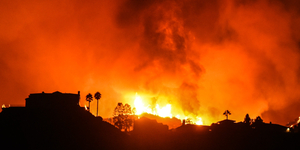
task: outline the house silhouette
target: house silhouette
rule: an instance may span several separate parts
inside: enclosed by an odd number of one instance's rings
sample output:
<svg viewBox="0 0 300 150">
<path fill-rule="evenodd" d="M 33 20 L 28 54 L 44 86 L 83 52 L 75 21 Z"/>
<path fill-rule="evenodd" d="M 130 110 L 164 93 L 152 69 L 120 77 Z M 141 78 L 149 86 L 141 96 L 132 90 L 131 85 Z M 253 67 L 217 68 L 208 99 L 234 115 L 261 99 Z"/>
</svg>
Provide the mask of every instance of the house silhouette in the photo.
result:
<svg viewBox="0 0 300 150">
<path fill-rule="evenodd" d="M 64 93 L 62 93 L 57 91 L 52 93 L 47 93 L 41 92 L 43 93 L 38 93 L 30 94 L 28 98 L 24 99 L 26 100 L 26 108 L 36 108 L 49 109 L 53 108 L 57 109 L 62 108 L 72 108 L 79 107 L 80 93 L 80 91 L 78 91 L 78 94 Z"/>
</svg>

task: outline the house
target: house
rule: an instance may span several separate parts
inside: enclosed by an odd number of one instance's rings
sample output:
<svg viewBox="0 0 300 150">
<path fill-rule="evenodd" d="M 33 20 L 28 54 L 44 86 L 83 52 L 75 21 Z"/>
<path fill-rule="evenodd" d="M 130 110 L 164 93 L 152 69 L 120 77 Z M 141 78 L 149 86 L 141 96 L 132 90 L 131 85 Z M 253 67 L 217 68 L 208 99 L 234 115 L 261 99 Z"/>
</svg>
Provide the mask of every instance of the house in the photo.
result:
<svg viewBox="0 0 300 150">
<path fill-rule="evenodd" d="M 43 93 L 45 92 L 40 93 L 30 94 L 29 97 L 25 99 L 26 101 L 26 108 L 35 108 L 48 109 L 53 108 L 57 109 L 62 108 L 72 108 L 79 107 L 80 93 L 78 90 L 78 94 L 64 93 L 63 93 L 56 91 L 57 92 L 49 93 Z"/>
</svg>

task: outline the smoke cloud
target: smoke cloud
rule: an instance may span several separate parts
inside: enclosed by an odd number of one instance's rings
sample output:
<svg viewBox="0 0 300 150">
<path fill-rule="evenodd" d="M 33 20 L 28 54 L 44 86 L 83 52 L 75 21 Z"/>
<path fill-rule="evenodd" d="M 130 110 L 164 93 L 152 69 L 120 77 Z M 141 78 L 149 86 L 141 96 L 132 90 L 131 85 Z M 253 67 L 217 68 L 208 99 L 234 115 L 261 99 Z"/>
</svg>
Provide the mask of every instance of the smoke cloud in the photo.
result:
<svg viewBox="0 0 300 150">
<path fill-rule="evenodd" d="M 127 102 L 133 104 L 134 96 L 136 92 L 149 101 L 156 96 L 156 102 L 161 104 L 172 103 L 172 112 L 192 116 L 201 116 L 206 125 L 224 118 L 223 112 L 228 109 L 232 114 L 229 118 L 241 121 L 248 112 L 252 119 L 261 114 L 263 121 L 284 124 L 300 116 L 300 29 L 300 3 L 296 0 L 238 0 L 232 1 L 210 0 L 171 0 L 162 1 L 156 0 L 147 1 L 131 0 L 109 1 L 95 1 L 91 0 L 83 1 L 25 1 L 13 0 L 0 2 L 0 60 L 1 74 L 0 103 L 14 105 L 24 105 L 24 100 L 30 93 L 51 92 L 57 91 L 75 93 L 79 90 L 82 92 L 80 105 L 85 106 L 85 95 L 89 93 L 102 92 L 102 97 L 100 101 L 100 115 L 104 117 L 110 117 L 117 102 Z M 92 103 L 92 111 L 96 111 L 96 103 Z"/>
</svg>

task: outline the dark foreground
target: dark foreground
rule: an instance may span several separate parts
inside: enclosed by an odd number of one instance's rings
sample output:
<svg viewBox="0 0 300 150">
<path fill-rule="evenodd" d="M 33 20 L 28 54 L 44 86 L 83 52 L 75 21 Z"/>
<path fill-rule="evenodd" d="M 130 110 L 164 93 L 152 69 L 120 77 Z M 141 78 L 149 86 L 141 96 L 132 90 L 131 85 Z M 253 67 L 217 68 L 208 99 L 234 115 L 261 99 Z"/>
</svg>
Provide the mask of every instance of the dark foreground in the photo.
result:
<svg viewBox="0 0 300 150">
<path fill-rule="evenodd" d="M 117 128 L 106 122 L 100 117 L 95 117 L 88 112 L 84 108 L 79 108 L 75 110 L 65 110 L 61 112 L 57 110 L 52 110 L 16 108 L 11 107 L 2 111 L 0 115 L 0 124 L 1 134 L 0 143 L 2 148 L 7 149 L 34 149 L 38 150 L 43 149 L 132 149 L 298 149 L 300 145 L 300 134 L 297 132 L 287 132 L 283 128 L 278 125 L 267 124 L 263 124 L 255 128 L 242 123 L 228 124 L 217 124 L 210 126 L 185 125 L 173 130 L 168 130 L 166 126 L 146 118 L 142 118 L 136 121 L 134 130 L 128 133 L 121 132 Z"/>
<path fill-rule="evenodd" d="M 200 149 L 204 150 L 221 149 L 253 149 L 257 150 L 276 149 L 299 149 L 300 145 L 300 131 L 296 128 L 288 133 L 286 127 L 274 124 L 267 124 L 262 122 L 256 122 L 250 125 L 249 123 L 235 123 L 231 120 L 224 120 L 210 126 L 183 125 L 173 130 L 168 130 L 168 126 L 162 124 L 150 119 L 143 117 L 135 121 L 133 130 L 129 132 L 122 132 L 114 126 L 109 123 L 104 121 L 101 117 L 96 117 L 78 105 L 80 98 L 80 91 L 78 94 L 62 93 L 59 92 L 49 93 L 44 93 L 31 94 L 26 100 L 26 107 L 17 107 L 3 108 L 0 114 L 0 143 L 1 149 L 44 150 L 44 149 L 59 150 L 71 149 L 80 150 L 97 149 L 114 150 L 119 149 L 125 150 L 140 149 L 187 150 Z"/>
</svg>

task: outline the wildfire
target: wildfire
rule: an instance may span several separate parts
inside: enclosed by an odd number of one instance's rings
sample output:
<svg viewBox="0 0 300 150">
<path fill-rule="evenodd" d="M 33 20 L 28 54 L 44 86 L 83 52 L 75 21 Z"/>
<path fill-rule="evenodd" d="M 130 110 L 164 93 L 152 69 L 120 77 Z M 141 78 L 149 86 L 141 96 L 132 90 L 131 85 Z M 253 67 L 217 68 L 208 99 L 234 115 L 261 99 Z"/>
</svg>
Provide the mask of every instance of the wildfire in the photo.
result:
<svg viewBox="0 0 300 150">
<path fill-rule="evenodd" d="M 203 125 L 202 118 L 201 117 L 197 117 L 198 121 L 194 124 L 200 125 Z"/>
<path fill-rule="evenodd" d="M 141 98 L 136 93 L 136 99 L 135 97 L 134 105 L 136 109 L 136 114 L 139 115 L 143 113 L 143 112 L 147 112 L 148 108 L 146 106 L 145 108 Z"/>
<path fill-rule="evenodd" d="M 171 118 L 175 115 L 172 115 L 171 111 L 172 109 L 172 105 L 170 104 L 166 104 L 166 105 L 162 107 L 158 104 L 157 103 L 155 109 L 154 107 L 153 109 L 151 105 L 146 105 L 143 101 L 141 97 L 137 94 L 136 94 L 134 102 L 134 106 L 136 109 L 136 115 L 141 115 L 142 113 L 146 113 L 159 116 L 165 118 L 163 117 L 167 117 Z M 196 117 L 192 122 L 197 125 L 203 125 L 203 122 L 201 117 Z M 181 120 L 185 119 L 189 118 L 188 117 L 181 115 L 177 114 L 175 117 Z"/>
<path fill-rule="evenodd" d="M 156 105 L 157 114 L 158 116 L 163 117 L 168 117 L 172 118 L 171 109 L 171 104 L 168 104 L 164 107 L 160 108 L 159 104 Z"/>
<path fill-rule="evenodd" d="M 152 107 L 151 109 L 150 106 L 150 105 L 145 106 L 145 105 L 142 100 L 141 97 L 136 94 L 136 97 L 134 102 L 134 106 L 136 109 L 136 114 L 139 115 L 143 113 L 146 113 L 160 116 L 161 117 L 168 117 L 172 118 L 171 109 L 171 104 L 168 104 L 164 107 L 160 107 L 158 103 L 153 111 Z"/>
</svg>

